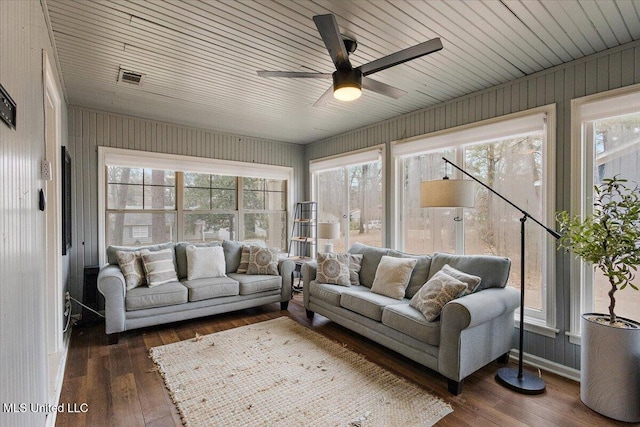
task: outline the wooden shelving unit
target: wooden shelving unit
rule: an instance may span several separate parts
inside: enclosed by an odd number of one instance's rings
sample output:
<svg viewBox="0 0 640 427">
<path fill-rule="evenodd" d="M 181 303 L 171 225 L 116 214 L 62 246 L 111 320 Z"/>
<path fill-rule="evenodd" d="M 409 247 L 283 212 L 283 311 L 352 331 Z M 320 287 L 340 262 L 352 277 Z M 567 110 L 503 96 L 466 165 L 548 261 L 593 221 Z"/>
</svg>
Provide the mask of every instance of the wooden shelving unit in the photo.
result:
<svg viewBox="0 0 640 427">
<path fill-rule="evenodd" d="M 292 228 L 289 240 L 288 257 L 296 259 L 307 259 L 314 258 L 317 251 L 317 202 L 309 201 L 304 201 L 296 204 Z"/>
</svg>

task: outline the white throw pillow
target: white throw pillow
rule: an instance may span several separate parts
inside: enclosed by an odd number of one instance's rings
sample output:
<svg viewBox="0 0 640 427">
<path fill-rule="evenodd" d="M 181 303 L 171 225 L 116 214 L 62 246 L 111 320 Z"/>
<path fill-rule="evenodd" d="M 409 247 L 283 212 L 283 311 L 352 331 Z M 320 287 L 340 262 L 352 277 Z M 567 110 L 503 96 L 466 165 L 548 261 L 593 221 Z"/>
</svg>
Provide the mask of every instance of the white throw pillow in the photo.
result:
<svg viewBox="0 0 640 427">
<path fill-rule="evenodd" d="M 459 280 L 447 274 L 440 270 L 427 282 L 423 286 L 414 296 L 410 301 L 409 305 L 417 309 L 425 316 L 426 320 L 430 322 L 436 319 L 440 314 L 445 304 L 455 299 L 462 292 L 467 289 L 467 285 Z"/>
<path fill-rule="evenodd" d="M 372 292 L 390 297 L 396 299 L 403 299 L 413 270 L 417 262 L 417 258 L 399 258 L 384 255 L 381 259 L 377 267 L 373 283 L 371 289 Z"/>
<path fill-rule="evenodd" d="M 475 292 L 481 282 L 481 277 L 465 273 L 452 267 L 448 264 L 445 264 L 440 271 L 448 275 L 457 279 L 466 284 L 467 284 L 467 288 L 463 293 L 468 294 Z"/>
<path fill-rule="evenodd" d="M 193 245 L 189 245 L 186 249 L 188 275 L 187 276 L 188 280 L 191 280 L 203 278 L 226 277 L 225 270 L 225 260 L 223 247 L 219 246 L 215 247 L 197 247 Z"/>
</svg>

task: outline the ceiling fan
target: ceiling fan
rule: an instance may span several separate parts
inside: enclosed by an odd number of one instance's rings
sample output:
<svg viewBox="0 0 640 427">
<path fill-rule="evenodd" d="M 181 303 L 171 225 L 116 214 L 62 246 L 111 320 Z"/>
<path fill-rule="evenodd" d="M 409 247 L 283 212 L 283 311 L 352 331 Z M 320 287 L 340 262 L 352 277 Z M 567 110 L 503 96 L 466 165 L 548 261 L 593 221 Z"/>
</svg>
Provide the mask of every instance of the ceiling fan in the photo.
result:
<svg viewBox="0 0 640 427">
<path fill-rule="evenodd" d="M 278 71 L 257 71 L 259 77 L 314 78 L 333 79 L 333 85 L 312 105 L 315 107 L 322 106 L 330 100 L 332 94 L 337 100 L 348 101 L 354 100 L 360 97 L 362 88 L 397 99 L 405 95 L 405 91 L 367 77 L 369 75 L 420 57 L 440 50 L 444 47 L 438 37 L 354 68 L 349 59 L 349 54 L 355 52 L 357 45 L 356 41 L 342 36 L 333 14 L 315 15 L 313 19 L 336 68 L 336 72 L 330 73 L 296 72 Z"/>
</svg>

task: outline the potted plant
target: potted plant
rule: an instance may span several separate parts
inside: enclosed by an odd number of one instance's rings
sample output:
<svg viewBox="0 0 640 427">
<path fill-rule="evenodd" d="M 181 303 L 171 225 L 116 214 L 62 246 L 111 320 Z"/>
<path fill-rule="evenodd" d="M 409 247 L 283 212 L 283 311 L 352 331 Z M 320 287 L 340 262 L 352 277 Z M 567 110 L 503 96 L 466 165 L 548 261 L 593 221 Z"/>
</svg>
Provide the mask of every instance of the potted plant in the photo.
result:
<svg viewBox="0 0 640 427">
<path fill-rule="evenodd" d="M 586 313 L 581 316 L 581 374 L 580 397 L 585 405 L 604 415 L 617 420 L 629 422 L 640 422 L 640 323 L 615 315 L 616 291 L 626 289 L 639 290 L 632 282 L 637 268 L 640 263 L 640 191 L 637 186 L 630 187 L 625 179 L 615 176 L 594 187 L 594 210 L 592 215 L 584 217 L 569 215 L 566 211 L 556 214 L 562 236 L 559 240 L 559 247 L 571 250 L 574 254 L 601 271 L 608 280 L 610 287 L 608 293 L 610 305 L 608 314 Z"/>
</svg>

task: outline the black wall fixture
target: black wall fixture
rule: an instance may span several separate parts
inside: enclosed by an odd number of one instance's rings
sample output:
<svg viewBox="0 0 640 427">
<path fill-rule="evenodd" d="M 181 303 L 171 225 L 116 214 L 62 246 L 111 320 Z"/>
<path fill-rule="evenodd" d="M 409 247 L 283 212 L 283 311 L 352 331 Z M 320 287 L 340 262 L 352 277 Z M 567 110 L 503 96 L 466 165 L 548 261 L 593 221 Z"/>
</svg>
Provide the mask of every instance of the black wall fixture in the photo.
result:
<svg viewBox="0 0 640 427">
<path fill-rule="evenodd" d="M 62 148 L 61 176 L 62 180 L 62 255 L 66 255 L 71 245 L 72 234 L 71 233 L 71 222 L 72 218 L 71 211 L 71 159 L 67 149 L 64 145 Z"/>
<path fill-rule="evenodd" d="M 11 129 L 16 129 L 16 118 L 17 114 L 16 103 L 10 96 L 3 86 L 0 83 L 0 117 Z"/>
</svg>

